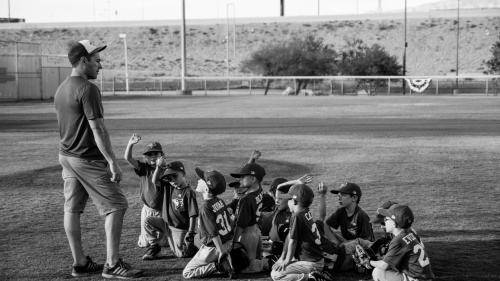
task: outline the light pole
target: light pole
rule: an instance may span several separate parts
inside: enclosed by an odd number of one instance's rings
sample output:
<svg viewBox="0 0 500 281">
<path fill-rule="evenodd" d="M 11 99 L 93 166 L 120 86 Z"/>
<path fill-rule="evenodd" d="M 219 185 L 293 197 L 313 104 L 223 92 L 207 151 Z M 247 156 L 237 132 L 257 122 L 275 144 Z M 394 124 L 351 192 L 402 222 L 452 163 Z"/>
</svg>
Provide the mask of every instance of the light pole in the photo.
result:
<svg viewBox="0 0 500 281">
<path fill-rule="evenodd" d="M 236 27 L 235 26 L 235 5 L 232 3 L 228 3 L 226 8 L 227 24 L 226 44 L 227 50 L 226 54 L 227 68 L 227 77 L 229 77 L 229 31 L 229 6 L 232 6 L 233 8 L 233 23 L 234 27 L 233 34 L 233 57 L 235 60 L 235 36 L 236 38 L 235 31 Z"/>
<path fill-rule="evenodd" d="M 459 14 L 460 4 L 460 0 L 457 0 L 457 42 L 456 61 L 456 76 L 458 77 L 459 73 Z M 456 80 L 456 87 L 458 91 L 459 86 L 458 82 L 458 78 Z"/>
<path fill-rule="evenodd" d="M 318 5 L 317 3 L 318 9 L 318 17 L 320 14 L 320 0 L 318 0 Z"/>
<path fill-rule="evenodd" d="M 10 0 L 8 0 L 8 12 L 9 24 L 11 22 L 10 9 Z"/>
<path fill-rule="evenodd" d="M 404 46 L 403 65 L 403 76 L 406 76 L 406 49 L 408 44 L 407 43 L 407 34 L 406 36 L 407 28 L 407 0 L 405 0 L 404 22 Z M 403 83 L 403 94 L 404 96 L 406 92 L 405 85 L 405 81 L 404 77 L 402 81 Z"/>
<path fill-rule="evenodd" d="M 125 64 L 125 71 L 126 85 L 126 89 L 127 95 L 129 92 L 129 85 L 128 68 L 128 64 L 127 49 L 126 38 L 126 34 L 119 34 L 119 37 L 123 39 L 124 45 Z"/>
<path fill-rule="evenodd" d="M 185 24 L 185 0 L 182 0 L 182 14 L 181 35 L 181 94 L 184 95 L 190 95 L 193 93 L 189 90 L 186 90 L 185 78 L 186 74 L 186 55 Z"/>
</svg>

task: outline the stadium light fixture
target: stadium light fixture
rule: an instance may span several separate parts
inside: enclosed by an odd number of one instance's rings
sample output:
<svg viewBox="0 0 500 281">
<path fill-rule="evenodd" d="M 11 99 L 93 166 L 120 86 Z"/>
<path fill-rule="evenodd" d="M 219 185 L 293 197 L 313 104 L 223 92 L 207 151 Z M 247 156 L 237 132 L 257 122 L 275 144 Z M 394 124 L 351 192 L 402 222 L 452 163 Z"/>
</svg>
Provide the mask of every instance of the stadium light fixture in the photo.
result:
<svg viewBox="0 0 500 281">
<path fill-rule="evenodd" d="M 124 47 L 125 65 L 125 69 L 126 87 L 126 93 L 129 94 L 129 85 L 128 68 L 128 64 L 127 47 L 126 38 L 126 34 L 122 33 L 123 34 L 119 34 L 119 38 L 122 38 L 124 43 Z"/>
</svg>

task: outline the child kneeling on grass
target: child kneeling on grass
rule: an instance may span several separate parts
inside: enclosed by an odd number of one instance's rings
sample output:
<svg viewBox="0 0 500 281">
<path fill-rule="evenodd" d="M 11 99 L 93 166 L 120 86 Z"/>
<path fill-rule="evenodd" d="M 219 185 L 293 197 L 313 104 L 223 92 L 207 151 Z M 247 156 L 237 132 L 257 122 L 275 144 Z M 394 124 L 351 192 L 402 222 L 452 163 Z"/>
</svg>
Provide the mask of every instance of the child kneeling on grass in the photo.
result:
<svg viewBox="0 0 500 281">
<path fill-rule="evenodd" d="M 216 262 L 231 249 L 233 235 L 232 222 L 226 205 L 223 200 L 216 196 L 222 194 L 226 188 L 226 182 L 224 176 L 216 170 L 206 171 L 196 168 L 196 172 L 200 178 L 196 191 L 202 194 L 203 198 L 199 211 L 199 217 L 198 221 L 199 231 L 199 235 L 202 245 L 196 254 L 183 270 L 183 277 L 187 278 L 204 277 L 217 272 Z"/>
<path fill-rule="evenodd" d="M 395 204 L 388 209 L 378 209 L 378 213 L 384 217 L 386 233 L 391 233 L 395 236 L 391 241 L 387 253 L 382 260 L 370 261 L 369 265 L 374 268 L 372 275 L 374 280 L 379 281 L 416 281 L 431 280 L 434 276 L 427 253 L 426 253 L 420 237 L 412 230 L 411 226 L 414 220 L 414 216 L 412 210 L 407 206 L 399 204 Z M 396 271 L 388 268 L 396 269 Z"/>
<path fill-rule="evenodd" d="M 274 265 L 271 274 L 272 280 L 284 280 L 288 281 L 305 280 L 324 280 L 320 272 L 323 268 L 324 264 L 323 250 L 321 246 L 321 237 L 314 219 L 309 210 L 314 198 L 314 194 L 310 187 L 304 184 L 300 184 L 292 187 L 287 194 L 280 194 L 279 197 L 288 201 L 289 208 L 292 213 L 290 220 L 290 229 L 286 239 L 282 255 Z"/>
</svg>

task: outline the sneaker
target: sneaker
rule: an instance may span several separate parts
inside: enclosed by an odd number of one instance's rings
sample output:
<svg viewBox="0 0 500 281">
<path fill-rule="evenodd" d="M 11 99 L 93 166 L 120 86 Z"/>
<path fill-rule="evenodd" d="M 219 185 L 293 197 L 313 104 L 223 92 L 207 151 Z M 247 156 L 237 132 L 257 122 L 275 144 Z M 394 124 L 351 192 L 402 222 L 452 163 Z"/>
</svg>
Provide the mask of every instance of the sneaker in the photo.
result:
<svg viewBox="0 0 500 281">
<path fill-rule="evenodd" d="M 114 267 L 110 268 L 108 264 L 106 263 L 102 272 L 102 276 L 106 278 L 132 279 L 140 277 L 144 274 L 142 270 L 132 270 L 129 264 L 123 262 L 121 258 L 119 260 Z"/>
<path fill-rule="evenodd" d="M 153 244 L 155 245 L 150 245 L 146 253 L 142 258 L 144 260 L 152 260 L 156 258 L 162 257 L 161 250 L 161 246 L 160 248 L 159 244 Z"/>
<path fill-rule="evenodd" d="M 309 274 L 309 276 L 308 281 L 333 281 L 333 278 L 328 273 L 319 271 L 314 269 Z"/>
<path fill-rule="evenodd" d="M 92 259 L 88 256 L 86 256 L 87 262 L 88 263 L 84 266 L 73 266 L 73 269 L 71 275 L 75 277 L 85 276 L 85 275 L 102 271 L 104 266 L 103 264 L 98 264 L 92 261 Z"/>
</svg>

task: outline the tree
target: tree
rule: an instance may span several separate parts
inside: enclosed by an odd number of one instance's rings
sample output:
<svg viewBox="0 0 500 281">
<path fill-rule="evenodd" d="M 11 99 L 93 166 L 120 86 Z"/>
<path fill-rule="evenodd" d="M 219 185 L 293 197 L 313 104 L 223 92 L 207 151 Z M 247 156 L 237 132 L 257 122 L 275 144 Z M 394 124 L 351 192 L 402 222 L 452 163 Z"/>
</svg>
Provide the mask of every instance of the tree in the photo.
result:
<svg viewBox="0 0 500 281">
<path fill-rule="evenodd" d="M 249 59 L 243 60 L 240 66 L 242 72 L 249 72 L 266 76 L 320 76 L 331 75 L 336 72 L 335 61 L 336 53 L 331 45 L 324 44 L 323 38 L 316 38 L 314 35 L 310 34 L 303 37 L 295 38 L 287 41 L 283 41 L 267 44 L 252 53 Z M 307 80 L 301 79 L 296 79 L 297 83 L 295 90 L 296 95 L 303 88 L 307 86 Z M 266 87 L 265 94 L 266 96 L 272 80 L 268 80 Z"/>
<path fill-rule="evenodd" d="M 500 74 L 500 34 L 499 37 L 499 41 L 498 41 L 492 46 L 491 50 L 493 57 L 485 63 L 487 65 L 488 69 L 488 73 L 493 74 Z"/>
<path fill-rule="evenodd" d="M 494 43 L 491 49 L 492 55 L 493 55 L 491 59 L 485 62 L 485 63 L 488 68 L 488 72 L 487 70 L 485 74 L 500 74 L 500 40 Z M 500 88 L 500 80 L 498 79 L 493 79 L 493 90 L 495 94 L 497 94 Z M 499 34 L 499 39 L 500 39 L 500 35 Z"/>
<path fill-rule="evenodd" d="M 347 44 L 346 45 L 341 52 L 341 60 L 336 64 L 341 75 L 362 76 L 369 76 L 402 75 L 402 66 L 397 62 L 397 58 L 388 54 L 382 46 L 375 44 L 369 47 L 359 39 L 350 40 L 346 39 Z M 357 85 L 356 90 L 361 86 L 369 94 L 376 93 L 378 88 L 387 84 L 387 80 L 373 79 L 356 79 Z"/>
</svg>

